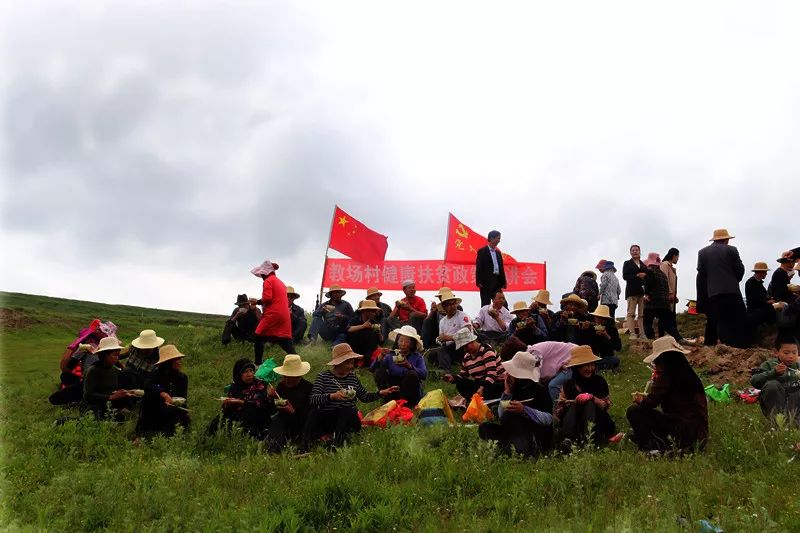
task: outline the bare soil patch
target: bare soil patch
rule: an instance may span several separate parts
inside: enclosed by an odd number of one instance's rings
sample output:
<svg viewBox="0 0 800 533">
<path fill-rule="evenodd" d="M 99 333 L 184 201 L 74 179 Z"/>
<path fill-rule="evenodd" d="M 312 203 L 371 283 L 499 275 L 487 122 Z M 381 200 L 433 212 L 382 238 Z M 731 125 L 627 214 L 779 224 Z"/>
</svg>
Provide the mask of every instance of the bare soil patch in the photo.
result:
<svg viewBox="0 0 800 533">
<path fill-rule="evenodd" d="M 2 329 L 15 330 L 24 328 L 39 322 L 38 320 L 29 316 L 23 311 L 14 309 L 0 308 L 0 328 Z"/>
</svg>

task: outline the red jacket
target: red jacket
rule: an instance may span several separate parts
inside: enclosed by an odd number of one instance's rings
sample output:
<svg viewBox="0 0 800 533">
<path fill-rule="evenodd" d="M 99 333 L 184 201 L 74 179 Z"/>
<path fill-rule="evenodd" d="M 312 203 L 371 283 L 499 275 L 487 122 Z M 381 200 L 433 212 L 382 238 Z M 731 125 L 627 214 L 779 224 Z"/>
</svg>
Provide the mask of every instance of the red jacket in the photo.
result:
<svg viewBox="0 0 800 533">
<path fill-rule="evenodd" d="M 264 279 L 261 300 L 263 315 L 256 328 L 255 333 L 261 336 L 265 336 L 291 339 L 292 335 L 291 320 L 287 292 L 284 283 L 278 279 L 276 275 L 273 274 Z"/>
</svg>

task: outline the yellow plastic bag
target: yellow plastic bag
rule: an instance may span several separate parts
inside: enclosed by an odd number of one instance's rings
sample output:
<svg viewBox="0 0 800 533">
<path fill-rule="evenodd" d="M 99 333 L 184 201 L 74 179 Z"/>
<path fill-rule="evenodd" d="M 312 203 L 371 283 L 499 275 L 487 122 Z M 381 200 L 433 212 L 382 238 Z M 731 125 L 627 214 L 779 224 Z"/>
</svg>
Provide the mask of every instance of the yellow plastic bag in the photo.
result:
<svg viewBox="0 0 800 533">
<path fill-rule="evenodd" d="M 362 425 L 384 427 L 386 426 L 387 416 L 390 411 L 396 407 L 397 403 L 395 400 L 391 400 L 366 414 L 361 421 Z"/>
<path fill-rule="evenodd" d="M 446 422 L 453 424 L 455 420 L 447 398 L 441 389 L 436 389 L 429 392 L 420 400 L 415 408 L 418 412 L 418 416 L 421 422 L 426 425 L 433 423 Z"/>
<path fill-rule="evenodd" d="M 481 396 L 477 394 L 473 394 L 472 398 L 462 418 L 463 422 L 483 423 L 492 420 L 493 416 L 489 408 L 485 405 Z"/>
</svg>

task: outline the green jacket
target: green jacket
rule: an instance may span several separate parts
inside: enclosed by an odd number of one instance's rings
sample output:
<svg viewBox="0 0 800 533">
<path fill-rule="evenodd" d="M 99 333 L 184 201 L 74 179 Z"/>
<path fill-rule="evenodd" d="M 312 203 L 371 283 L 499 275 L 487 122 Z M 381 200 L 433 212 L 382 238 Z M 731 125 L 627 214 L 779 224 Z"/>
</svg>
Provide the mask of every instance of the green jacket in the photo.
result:
<svg viewBox="0 0 800 533">
<path fill-rule="evenodd" d="M 772 358 L 761 364 L 759 368 L 759 372 L 752 376 L 750 382 L 753 387 L 760 389 L 765 385 L 767 381 L 775 380 L 784 384 L 800 380 L 800 375 L 788 370 L 790 368 L 800 371 L 800 363 L 795 363 L 787 366 L 787 371 L 782 375 L 778 375 L 774 369 L 781 362 L 776 358 Z"/>
</svg>

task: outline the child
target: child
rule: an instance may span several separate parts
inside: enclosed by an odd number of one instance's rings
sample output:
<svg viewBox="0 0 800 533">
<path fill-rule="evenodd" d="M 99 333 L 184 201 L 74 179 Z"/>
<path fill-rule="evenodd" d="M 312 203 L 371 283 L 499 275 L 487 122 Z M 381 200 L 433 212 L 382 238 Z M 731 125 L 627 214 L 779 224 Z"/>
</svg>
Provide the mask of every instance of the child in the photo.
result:
<svg viewBox="0 0 800 533">
<path fill-rule="evenodd" d="M 779 336 L 775 343 L 775 357 L 764 362 L 759 368 L 759 372 L 753 375 L 751 379 L 751 386 L 761 389 L 759 400 L 764 416 L 774 422 L 775 416 L 780 413 L 790 414 L 796 417 L 800 406 L 800 365 L 798 361 L 798 342 L 795 337 Z"/>
</svg>

